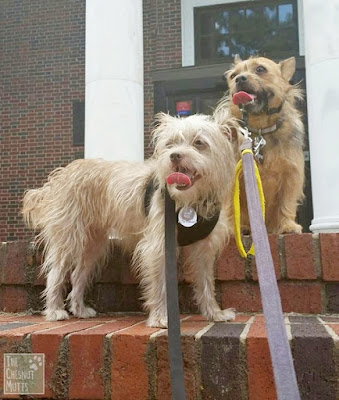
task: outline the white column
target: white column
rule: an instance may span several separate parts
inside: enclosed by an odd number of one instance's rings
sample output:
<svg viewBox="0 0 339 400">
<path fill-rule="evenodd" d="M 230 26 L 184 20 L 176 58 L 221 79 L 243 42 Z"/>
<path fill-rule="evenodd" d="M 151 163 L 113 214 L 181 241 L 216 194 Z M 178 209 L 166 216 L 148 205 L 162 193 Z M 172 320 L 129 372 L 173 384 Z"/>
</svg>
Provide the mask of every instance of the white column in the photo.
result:
<svg viewBox="0 0 339 400">
<path fill-rule="evenodd" d="M 103 158 L 109 160 L 119 160 L 142 161 L 144 157 L 144 131 L 143 118 L 144 114 L 143 97 L 143 55 L 142 0 L 86 0 L 86 94 L 85 117 L 85 158 Z"/>
<path fill-rule="evenodd" d="M 339 15 L 339 1 L 304 0 L 303 4 L 304 12 L 305 46 L 306 73 L 309 131 L 311 170 L 314 217 L 310 229 L 314 232 L 339 232 L 339 31 L 338 27 Z"/>
</svg>

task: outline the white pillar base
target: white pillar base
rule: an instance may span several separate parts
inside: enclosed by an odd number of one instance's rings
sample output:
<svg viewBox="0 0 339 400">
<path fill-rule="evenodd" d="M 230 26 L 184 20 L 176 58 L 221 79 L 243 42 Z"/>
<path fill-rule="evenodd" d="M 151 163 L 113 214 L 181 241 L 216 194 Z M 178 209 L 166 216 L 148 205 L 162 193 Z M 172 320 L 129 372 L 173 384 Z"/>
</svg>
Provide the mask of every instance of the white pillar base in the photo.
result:
<svg viewBox="0 0 339 400">
<path fill-rule="evenodd" d="M 339 233 L 339 216 L 337 217 L 327 217 L 317 218 L 312 220 L 312 225 L 310 226 L 310 230 L 314 233 Z"/>
<path fill-rule="evenodd" d="M 305 54 L 308 112 L 311 172 L 314 218 L 310 227 L 313 232 L 339 232 L 339 180 L 338 176 L 339 166 L 338 158 L 339 140 L 338 130 L 339 110 L 339 82 L 338 78 L 339 64 L 339 43 L 338 28 L 339 9 L 336 2 L 327 2 L 325 7 L 323 0 L 303 0 L 305 37 Z"/>
</svg>

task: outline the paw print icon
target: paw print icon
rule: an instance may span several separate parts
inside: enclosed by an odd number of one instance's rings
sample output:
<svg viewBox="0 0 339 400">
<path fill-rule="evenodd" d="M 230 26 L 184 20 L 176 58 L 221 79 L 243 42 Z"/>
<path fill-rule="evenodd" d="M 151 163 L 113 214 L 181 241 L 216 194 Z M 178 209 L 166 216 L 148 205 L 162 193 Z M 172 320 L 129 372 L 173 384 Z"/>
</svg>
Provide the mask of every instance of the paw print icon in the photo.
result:
<svg viewBox="0 0 339 400">
<path fill-rule="evenodd" d="M 34 357 L 29 359 L 29 368 L 35 370 L 33 371 L 37 371 L 39 365 L 40 368 L 43 364 L 42 361 L 42 357 L 35 355 Z"/>
</svg>

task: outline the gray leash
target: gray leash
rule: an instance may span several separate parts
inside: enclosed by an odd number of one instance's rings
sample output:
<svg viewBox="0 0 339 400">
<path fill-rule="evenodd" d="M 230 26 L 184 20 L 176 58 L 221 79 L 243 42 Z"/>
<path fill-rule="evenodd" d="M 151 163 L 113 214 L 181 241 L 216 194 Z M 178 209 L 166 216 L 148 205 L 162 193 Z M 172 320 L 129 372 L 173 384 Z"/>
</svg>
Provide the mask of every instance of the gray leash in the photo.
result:
<svg viewBox="0 0 339 400">
<path fill-rule="evenodd" d="M 246 153 L 242 155 L 243 163 L 243 171 L 252 236 L 255 248 L 258 277 L 270 351 L 272 362 L 278 400 L 300 400 L 300 398 L 292 356 L 286 332 L 280 297 L 272 259 L 266 228 L 262 215 L 254 168 L 253 153 Z M 176 222 L 175 203 L 170 197 L 166 188 L 165 197 L 165 248 L 167 305 L 168 319 L 168 341 L 172 396 L 172 400 L 185 400 L 185 391 L 180 329 L 180 318 L 178 294 L 176 254 Z M 248 138 L 242 146 L 242 150 L 247 149 L 252 149 L 252 142 Z"/>
<path fill-rule="evenodd" d="M 290 348 L 286 332 L 279 291 L 275 274 L 272 257 L 265 224 L 262 215 L 254 168 L 254 161 L 252 153 L 246 153 L 242 155 L 243 172 L 252 237 L 255 249 L 255 255 L 262 302 L 271 357 L 278 400 L 300 400 L 300 396 Z M 252 142 L 246 138 L 241 150 L 252 149 Z"/>
<path fill-rule="evenodd" d="M 166 274 L 166 287 L 167 301 L 168 323 L 168 342 L 170 369 L 172 400 L 185 400 L 184 372 L 183 367 L 183 361 L 181 345 L 180 322 L 180 318 L 178 294 L 177 265 L 176 260 L 176 220 L 175 203 L 170 197 L 166 187 L 165 196 L 165 252 Z"/>
</svg>

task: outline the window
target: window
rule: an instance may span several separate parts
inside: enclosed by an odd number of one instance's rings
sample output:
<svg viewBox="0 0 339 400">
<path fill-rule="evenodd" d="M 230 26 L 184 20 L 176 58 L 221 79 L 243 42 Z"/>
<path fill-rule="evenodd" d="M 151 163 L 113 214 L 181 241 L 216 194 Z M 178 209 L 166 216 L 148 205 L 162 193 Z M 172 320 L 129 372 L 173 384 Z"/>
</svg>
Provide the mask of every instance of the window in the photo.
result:
<svg viewBox="0 0 339 400">
<path fill-rule="evenodd" d="M 243 58 L 257 54 L 281 58 L 299 54 L 298 29 L 297 0 L 271 1 L 265 1 L 230 3 L 216 6 L 200 7 L 194 8 L 195 54 L 196 64 L 203 64 L 221 62 L 232 60 L 235 54 L 239 54 Z"/>
<path fill-rule="evenodd" d="M 85 113 L 85 102 L 83 101 L 73 101 L 73 145 L 84 145 L 84 133 Z"/>
</svg>

